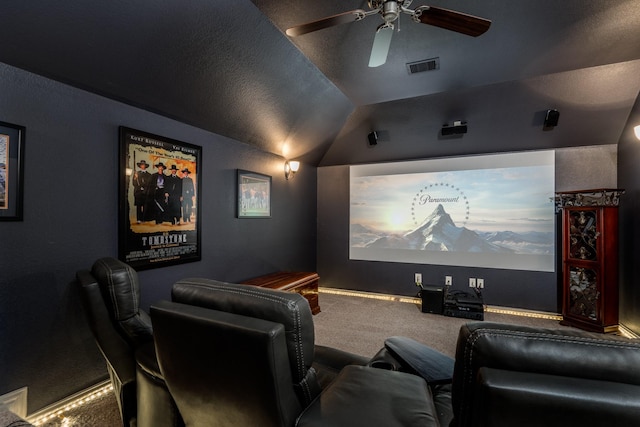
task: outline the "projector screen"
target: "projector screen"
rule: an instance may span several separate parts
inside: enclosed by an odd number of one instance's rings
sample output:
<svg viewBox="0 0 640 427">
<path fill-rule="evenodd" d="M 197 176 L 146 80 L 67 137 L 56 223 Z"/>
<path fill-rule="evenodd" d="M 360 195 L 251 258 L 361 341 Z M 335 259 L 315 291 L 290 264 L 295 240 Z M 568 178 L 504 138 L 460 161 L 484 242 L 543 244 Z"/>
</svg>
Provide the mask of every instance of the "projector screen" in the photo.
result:
<svg viewBox="0 0 640 427">
<path fill-rule="evenodd" d="M 550 272 L 555 271 L 555 209 L 554 205 L 555 179 L 555 153 L 551 151 L 538 151 L 351 166 L 350 171 L 350 259 L 359 260 L 448 265 Z"/>
</svg>

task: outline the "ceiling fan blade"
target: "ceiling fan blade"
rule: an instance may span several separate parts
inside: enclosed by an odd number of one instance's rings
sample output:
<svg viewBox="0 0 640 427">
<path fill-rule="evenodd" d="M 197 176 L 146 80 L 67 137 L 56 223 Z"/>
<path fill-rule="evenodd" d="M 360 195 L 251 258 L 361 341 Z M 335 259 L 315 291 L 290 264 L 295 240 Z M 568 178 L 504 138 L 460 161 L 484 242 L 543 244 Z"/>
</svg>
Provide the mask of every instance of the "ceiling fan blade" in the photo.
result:
<svg viewBox="0 0 640 427">
<path fill-rule="evenodd" d="M 490 20 L 455 11 L 429 6 L 428 8 L 422 9 L 419 18 L 420 22 L 471 36 L 476 37 L 486 32 L 489 28 L 491 24 Z"/>
<path fill-rule="evenodd" d="M 291 37 L 294 37 L 316 31 L 333 26 L 356 21 L 363 19 L 365 15 L 365 11 L 361 9 L 357 9 L 351 11 L 331 16 L 307 23 L 292 27 L 286 30 L 286 34 Z"/>
<path fill-rule="evenodd" d="M 389 23 L 386 23 L 377 28 L 371 52 L 370 59 L 368 66 L 371 67 L 377 67 L 384 64 L 386 61 L 394 29 L 393 25 Z"/>
</svg>

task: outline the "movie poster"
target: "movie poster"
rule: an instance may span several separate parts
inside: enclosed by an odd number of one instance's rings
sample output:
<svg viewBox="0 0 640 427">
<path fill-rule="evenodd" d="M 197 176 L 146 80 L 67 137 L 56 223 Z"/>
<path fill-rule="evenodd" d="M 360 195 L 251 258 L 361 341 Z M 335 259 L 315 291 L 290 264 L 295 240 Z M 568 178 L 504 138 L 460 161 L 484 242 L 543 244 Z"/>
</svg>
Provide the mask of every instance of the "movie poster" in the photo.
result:
<svg viewBox="0 0 640 427">
<path fill-rule="evenodd" d="M 24 157 L 25 127 L 0 121 L 0 221 L 22 221 L 24 170 Z"/>
<path fill-rule="evenodd" d="M 9 146 L 10 136 L 0 133 L 0 209 L 5 210 L 8 208 L 7 197 L 6 199 L 7 193 L 7 165 L 9 164 L 8 157 Z"/>
<path fill-rule="evenodd" d="M 120 233 L 119 258 L 137 270 L 139 270 L 201 260 L 200 231 L 200 208 L 199 191 L 201 187 L 201 147 L 124 127 L 120 127 Z"/>
</svg>

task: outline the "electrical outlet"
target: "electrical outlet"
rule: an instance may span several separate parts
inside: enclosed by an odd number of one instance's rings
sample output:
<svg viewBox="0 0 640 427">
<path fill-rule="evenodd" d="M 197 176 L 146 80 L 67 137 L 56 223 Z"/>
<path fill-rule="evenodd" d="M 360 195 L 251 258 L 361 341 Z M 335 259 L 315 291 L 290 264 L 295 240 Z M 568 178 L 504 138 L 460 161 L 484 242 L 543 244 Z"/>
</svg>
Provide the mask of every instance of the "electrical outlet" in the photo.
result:
<svg viewBox="0 0 640 427">
<path fill-rule="evenodd" d="M 484 288 L 484 279 L 480 278 L 477 278 L 477 288 L 481 288 L 480 289 Z"/>
<path fill-rule="evenodd" d="M 475 288 L 476 286 L 476 278 L 469 278 L 469 287 L 471 287 Z"/>
<path fill-rule="evenodd" d="M 445 286 L 451 286 L 452 284 L 452 276 L 445 276 Z"/>
<path fill-rule="evenodd" d="M 422 282 L 422 274 L 420 273 L 415 273 L 415 283 L 417 284 L 421 284 Z"/>
</svg>

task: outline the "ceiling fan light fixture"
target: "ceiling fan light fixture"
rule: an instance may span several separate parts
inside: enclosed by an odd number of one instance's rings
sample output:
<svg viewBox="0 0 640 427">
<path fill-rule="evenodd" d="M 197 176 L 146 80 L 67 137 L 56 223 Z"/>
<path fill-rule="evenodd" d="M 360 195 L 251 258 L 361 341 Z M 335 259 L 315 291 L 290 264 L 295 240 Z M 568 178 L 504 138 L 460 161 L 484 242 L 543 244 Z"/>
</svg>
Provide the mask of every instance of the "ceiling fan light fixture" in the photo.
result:
<svg viewBox="0 0 640 427">
<path fill-rule="evenodd" d="M 385 22 L 377 29 L 370 57 L 369 67 L 376 67 L 385 64 L 394 28 L 393 24 L 399 17 L 401 13 L 410 15 L 415 22 L 434 26 L 471 36 L 476 37 L 487 31 L 491 24 L 490 20 L 451 10 L 428 6 L 420 6 L 415 9 L 408 8 L 413 0 L 368 0 L 369 11 L 358 9 L 327 17 L 286 29 L 287 36 L 294 37 L 345 23 L 361 20 L 368 16 L 379 14 Z"/>
<path fill-rule="evenodd" d="M 393 1 L 388 1 L 383 4 L 381 13 L 386 23 L 394 22 L 398 17 L 400 12 L 397 2 Z"/>
</svg>

